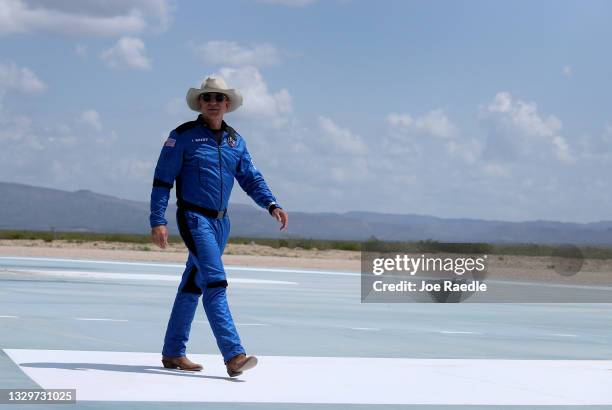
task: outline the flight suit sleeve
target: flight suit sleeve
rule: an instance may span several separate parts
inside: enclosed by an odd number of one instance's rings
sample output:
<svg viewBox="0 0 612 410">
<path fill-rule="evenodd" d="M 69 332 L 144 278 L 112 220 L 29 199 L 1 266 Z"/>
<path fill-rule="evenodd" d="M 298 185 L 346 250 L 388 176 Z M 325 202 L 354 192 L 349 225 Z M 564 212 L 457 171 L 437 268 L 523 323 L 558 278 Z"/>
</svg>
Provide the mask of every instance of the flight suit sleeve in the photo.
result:
<svg viewBox="0 0 612 410">
<path fill-rule="evenodd" d="M 166 225 L 167 221 L 165 217 L 165 212 L 167 207 L 171 189 L 172 189 L 176 178 L 179 174 L 182 166 L 184 148 L 178 135 L 174 129 L 165 142 L 160 154 L 155 170 L 150 205 L 150 226 L 153 227 L 160 225 Z"/>
<path fill-rule="evenodd" d="M 277 204 L 276 199 L 270 190 L 261 173 L 254 165 L 245 143 L 243 152 L 237 166 L 236 179 L 241 187 L 260 207 L 268 209 L 270 213 L 276 208 L 280 208 L 280 205 Z"/>
</svg>

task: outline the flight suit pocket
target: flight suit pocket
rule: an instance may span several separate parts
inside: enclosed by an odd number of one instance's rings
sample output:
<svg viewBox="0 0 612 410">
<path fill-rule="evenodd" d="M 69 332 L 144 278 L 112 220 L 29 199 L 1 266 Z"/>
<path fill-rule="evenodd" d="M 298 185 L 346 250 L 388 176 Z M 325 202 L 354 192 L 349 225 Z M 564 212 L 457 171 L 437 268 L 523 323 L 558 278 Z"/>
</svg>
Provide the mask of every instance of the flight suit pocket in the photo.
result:
<svg viewBox="0 0 612 410">
<path fill-rule="evenodd" d="M 186 224 L 189 229 L 197 229 L 198 227 L 198 217 L 195 215 L 191 213 L 187 213 L 186 218 Z"/>
</svg>

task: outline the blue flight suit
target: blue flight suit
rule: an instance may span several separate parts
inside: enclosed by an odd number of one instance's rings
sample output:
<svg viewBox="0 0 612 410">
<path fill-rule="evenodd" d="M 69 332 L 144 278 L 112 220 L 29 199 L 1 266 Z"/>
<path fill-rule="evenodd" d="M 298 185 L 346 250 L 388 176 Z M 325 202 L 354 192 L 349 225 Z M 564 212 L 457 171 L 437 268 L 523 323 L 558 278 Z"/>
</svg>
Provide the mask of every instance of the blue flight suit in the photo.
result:
<svg viewBox="0 0 612 410">
<path fill-rule="evenodd" d="M 185 123 L 173 130 L 164 144 L 156 166 L 151 197 L 150 227 L 168 224 L 164 216 L 172 187 L 176 180 L 177 212 L 177 222 L 181 236 L 189 250 L 189 255 L 176 296 L 168 324 L 162 354 L 171 357 L 185 356 L 187 342 L 200 295 L 202 295 L 204 309 L 219 348 L 226 362 L 238 354 L 245 353 L 231 315 L 226 296 L 227 281 L 221 257 L 228 239 L 230 228 L 230 221 L 226 211 L 235 177 L 243 190 L 260 206 L 271 212 L 279 206 L 261 174 L 254 166 L 244 140 L 236 131 L 224 122 L 221 131 L 215 132 L 208 128 L 201 115 L 196 120 Z"/>
</svg>

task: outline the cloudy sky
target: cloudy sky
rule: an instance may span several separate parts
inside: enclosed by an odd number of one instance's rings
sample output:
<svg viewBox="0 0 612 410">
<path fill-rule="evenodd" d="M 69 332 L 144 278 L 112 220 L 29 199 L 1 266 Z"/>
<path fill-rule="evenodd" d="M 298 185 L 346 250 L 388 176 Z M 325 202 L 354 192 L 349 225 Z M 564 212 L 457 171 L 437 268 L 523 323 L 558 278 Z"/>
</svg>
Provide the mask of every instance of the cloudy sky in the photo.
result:
<svg viewBox="0 0 612 410">
<path fill-rule="evenodd" d="M 86 189 L 130 199 L 148 200 L 155 162 L 169 130 L 196 116 L 185 106 L 185 91 L 213 72 L 243 91 L 245 106 L 225 118 L 245 137 L 256 162 L 281 203 L 289 210 L 341 212 L 355 210 L 518 221 L 540 219 L 585 222 L 612 219 L 612 55 L 610 51 L 612 1 L 447 1 L 255 0 L 210 2 L 157 0 L 0 0 L 0 180 L 71 190 Z M 234 201 L 247 203 L 250 199 L 235 190 Z"/>
</svg>

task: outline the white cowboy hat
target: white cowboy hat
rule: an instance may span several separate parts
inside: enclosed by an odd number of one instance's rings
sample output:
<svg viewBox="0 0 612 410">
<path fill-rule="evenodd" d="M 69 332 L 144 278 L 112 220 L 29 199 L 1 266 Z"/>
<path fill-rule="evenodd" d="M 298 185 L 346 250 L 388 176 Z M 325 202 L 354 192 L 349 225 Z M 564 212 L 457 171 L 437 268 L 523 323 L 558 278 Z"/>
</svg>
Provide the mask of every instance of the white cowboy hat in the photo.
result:
<svg viewBox="0 0 612 410">
<path fill-rule="evenodd" d="M 239 91 L 235 89 L 229 89 L 224 80 L 220 77 L 208 76 L 202 83 L 200 88 L 190 88 L 187 93 L 186 98 L 187 103 L 190 108 L 195 111 L 200 112 L 198 99 L 201 94 L 209 92 L 213 92 L 225 94 L 230 99 L 230 106 L 227 112 L 230 112 L 235 110 L 242 105 L 243 98 Z"/>
</svg>

